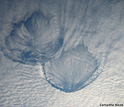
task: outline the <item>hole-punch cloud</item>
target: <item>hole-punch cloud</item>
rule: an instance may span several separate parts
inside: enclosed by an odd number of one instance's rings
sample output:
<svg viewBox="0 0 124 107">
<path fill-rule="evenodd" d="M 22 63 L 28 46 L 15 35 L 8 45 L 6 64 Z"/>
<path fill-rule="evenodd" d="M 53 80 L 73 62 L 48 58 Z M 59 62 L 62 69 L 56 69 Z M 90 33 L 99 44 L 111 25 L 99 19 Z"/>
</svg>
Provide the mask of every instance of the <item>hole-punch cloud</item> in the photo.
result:
<svg viewBox="0 0 124 107">
<path fill-rule="evenodd" d="M 45 16 L 40 12 L 34 12 L 26 21 L 22 21 L 16 24 L 14 24 L 14 27 L 11 33 L 5 40 L 5 46 L 3 51 L 5 56 L 14 61 L 17 62 L 24 63 L 22 64 L 36 65 L 37 62 L 40 62 L 41 64 L 46 62 L 50 59 L 53 58 L 62 45 L 63 44 L 63 40 L 61 34 L 57 33 L 55 32 L 57 32 L 54 26 L 53 21 L 51 25 L 51 18 Z"/>
<path fill-rule="evenodd" d="M 95 80 L 98 75 L 94 76 L 94 74 L 97 70 L 99 66 L 98 62 L 97 61 L 87 49 L 87 48 L 82 45 L 78 45 L 77 47 L 69 50 L 65 52 L 62 52 L 61 56 L 58 58 L 53 59 L 48 62 L 44 65 L 43 69 L 46 79 L 52 86 L 65 92 L 72 92 L 77 91 L 83 88 L 88 85 Z"/>
<path fill-rule="evenodd" d="M 72 27 L 71 31 L 69 30 L 70 35 L 67 33 L 65 33 L 65 30 L 58 21 L 56 24 L 57 19 L 51 19 L 55 16 L 46 17 L 42 12 L 35 12 L 28 18 L 20 22 L 15 24 L 11 33 L 5 40 L 5 44 L 3 50 L 4 55 L 8 58 L 15 62 L 19 62 L 25 64 L 32 65 L 36 65 L 40 63 L 43 67 L 43 72 L 47 82 L 51 84 L 51 86 L 52 86 L 65 92 L 72 92 L 80 90 L 91 83 L 97 78 L 101 71 L 99 69 L 101 65 L 96 58 L 92 56 L 92 54 L 88 51 L 87 47 L 85 47 L 81 41 L 82 45 L 78 43 L 74 42 L 78 39 L 79 36 L 75 34 L 76 30 Z"/>
</svg>

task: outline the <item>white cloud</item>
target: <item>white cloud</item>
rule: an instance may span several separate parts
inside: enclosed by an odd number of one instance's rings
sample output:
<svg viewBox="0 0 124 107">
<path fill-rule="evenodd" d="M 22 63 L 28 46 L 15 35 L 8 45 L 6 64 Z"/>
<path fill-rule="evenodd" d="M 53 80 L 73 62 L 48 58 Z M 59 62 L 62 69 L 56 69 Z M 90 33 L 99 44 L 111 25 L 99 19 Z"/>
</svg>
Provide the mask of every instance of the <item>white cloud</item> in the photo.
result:
<svg viewBox="0 0 124 107">
<path fill-rule="evenodd" d="M 0 46 L 2 45 L 4 48 L 4 41 L 7 36 L 10 35 L 11 31 L 13 28 L 13 23 L 17 23 L 23 20 L 24 22 L 34 12 L 38 10 L 42 11 L 43 14 L 51 19 L 51 25 L 58 30 L 53 34 L 60 33 L 64 38 L 64 43 L 62 47 L 62 51 L 67 51 L 75 47 L 79 44 L 83 44 L 87 47 L 89 52 L 102 64 L 101 70 L 103 71 L 97 79 L 89 85 L 81 90 L 71 93 L 65 93 L 51 86 L 41 75 L 41 67 L 28 65 L 23 65 L 17 62 L 16 63 L 8 59 L 3 55 L 2 51 L 0 51 L 0 106 L 36 106 L 57 107 L 58 105 L 61 107 L 66 106 L 83 107 L 81 106 L 90 107 L 99 106 L 100 103 L 124 103 L 124 95 L 123 91 L 124 87 L 124 69 L 123 65 L 124 61 L 124 47 L 123 49 L 124 43 L 124 5 L 123 7 L 124 2 L 121 0 L 114 0 L 110 1 L 108 0 L 104 0 L 104 2 L 95 0 L 85 0 L 80 2 L 78 1 L 70 0 L 66 2 L 62 1 L 57 2 L 57 1 L 52 2 L 48 0 L 40 2 L 39 0 L 35 1 L 28 0 L 24 1 L 16 1 L 11 2 L 6 0 L 1 0 L 0 3 L 0 33 Z"/>
</svg>

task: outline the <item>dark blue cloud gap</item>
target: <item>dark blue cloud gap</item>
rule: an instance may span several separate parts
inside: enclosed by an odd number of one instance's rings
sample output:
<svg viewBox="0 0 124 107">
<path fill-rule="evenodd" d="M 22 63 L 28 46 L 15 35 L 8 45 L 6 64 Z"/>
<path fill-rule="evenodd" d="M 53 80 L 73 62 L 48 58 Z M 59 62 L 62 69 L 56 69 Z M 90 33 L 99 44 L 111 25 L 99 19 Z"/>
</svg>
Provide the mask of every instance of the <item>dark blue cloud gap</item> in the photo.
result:
<svg viewBox="0 0 124 107">
<path fill-rule="evenodd" d="M 16 24 L 14 24 L 14 27 L 11 33 L 5 40 L 5 47 L 3 51 L 5 56 L 14 61 L 17 62 L 24 63 L 22 64 L 36 65 L 37 62 L 44 63 L 53 58 L 62 45 L 63 44 L 63 40 L 62 36 L 59 35 L 61 34 L 55 34 L 56 30 L 53 25 L 50 24 L 51 19 L 46 17 L 41 13 L 43 12 L 34 12 L 26 21 L 22 21 Z"/>
<path fill-rule="evenodd" d="M 51 60 L 43 65 L 43 71 L 47 81 L 54 87 L 61 90 L 61 91 L 68 92 L 72 92 L 77 91 L 83 88 L 88 85 L 96 79 L 98 75 L 94 76 L 94 74 L 98 68 L 99 66 L 98 62 L 97 61 L 87 49 L 87 48 L 82 45 L 80 45 L 75 48 L 69 50 L 65 52 L 62 52 L 59 58 L 56 58 Z"/>
</svg>

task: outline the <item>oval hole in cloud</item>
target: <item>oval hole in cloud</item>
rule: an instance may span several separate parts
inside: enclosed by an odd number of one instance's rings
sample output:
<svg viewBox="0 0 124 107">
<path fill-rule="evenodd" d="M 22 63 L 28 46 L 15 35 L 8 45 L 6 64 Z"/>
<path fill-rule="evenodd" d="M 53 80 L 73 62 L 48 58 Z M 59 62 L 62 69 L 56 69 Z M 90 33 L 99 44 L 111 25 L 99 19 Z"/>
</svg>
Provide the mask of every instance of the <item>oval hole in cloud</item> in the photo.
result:
<svg viewBox="0 0 124 107">
<path fill-rule="evenodd" d="M 46 62 L 52 58 L 54 57 L 57 52 L 61 47 L 63 43 L 63 39 L 60 33 L 57 33 L 59 28 L 58 29 L 53 26 L 55 26 L 53 22 L 52 23 L 52 24 L 50 23 L 51 19 L 45 16 L 40 12 L 34 12 L 26 21 L 22 21 L 14 25 L 14 27 L 11 33 L 5 40 L 4 50 L 3 51 L 5 56 L 14 61 L 16 61 L 25 64 L 36 65 L 37 62 L 40 62 L 41 64 Z"/>
<path fill-rule="evenodd" d="M 46 78 L 47 81 L 54 87 L 61 90 L 61 91 L 68 92 L 72 92 L 77 91 L 83 88 L 89 84 L 94 81 L 97 76 L 94 76 L 94 73 L 97 71 L 98 67 L 99 66 L 97 61 L 87 49 L 83 45 L 79 45 L 81 46 L 78 46 L 74 49 L 72 49 L 61 54 L 61 56 L 59 58 L 53 59 L 46 63 L 43 68 L 44 74 Z"/>
</svg>

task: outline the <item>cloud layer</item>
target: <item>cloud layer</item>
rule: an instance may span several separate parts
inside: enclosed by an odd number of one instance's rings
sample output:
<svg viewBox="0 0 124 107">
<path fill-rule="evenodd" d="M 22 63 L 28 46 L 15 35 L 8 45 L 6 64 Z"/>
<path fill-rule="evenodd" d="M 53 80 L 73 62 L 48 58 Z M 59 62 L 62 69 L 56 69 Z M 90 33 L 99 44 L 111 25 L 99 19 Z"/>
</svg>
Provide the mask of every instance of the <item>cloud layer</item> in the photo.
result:
<svg viewBox="0 0 124 107">
<path fill-rule="evenodd" d="M 58 106 L 63 107 L 67 106 L 76 107 L 82 106 L 87 107 L 97 107 L 101 102 L 114 103 L 124 103 L 124 95 L 123 91 L 124 87 L 124 69 L 123 65 L 124 61 L 124 14 L 124 0 L 52 0 L 10 0 L 0 0 L 0 70 L 0 106 L 37 106 L 56 107 Z M 65 93 L 70 92 L 72 93 Z"/>
</svg>

